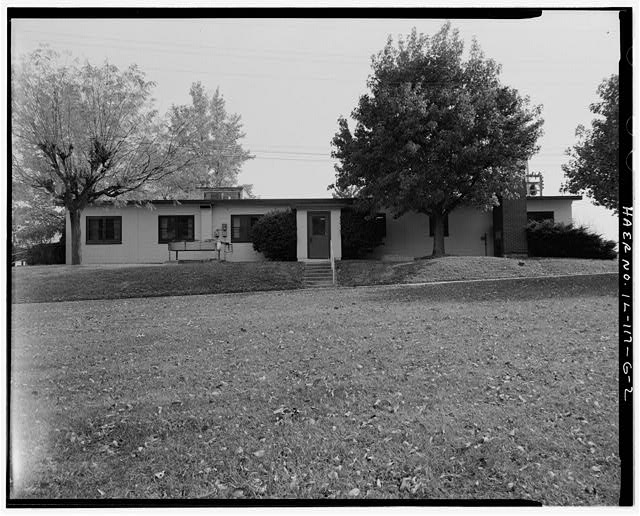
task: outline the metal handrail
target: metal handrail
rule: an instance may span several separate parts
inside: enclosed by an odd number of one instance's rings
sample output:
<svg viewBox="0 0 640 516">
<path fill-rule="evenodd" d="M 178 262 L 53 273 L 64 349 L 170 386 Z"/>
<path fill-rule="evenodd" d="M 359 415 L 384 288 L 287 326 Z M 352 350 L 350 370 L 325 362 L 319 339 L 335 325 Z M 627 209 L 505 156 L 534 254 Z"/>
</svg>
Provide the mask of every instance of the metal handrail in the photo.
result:
<svg viewBox="0 0 640 516">
<path fill-rule="evenodd" d="M 331 238 L 330 241 L 330 257 L 332 273 L 332 280 L 334 287 L 336 283 L 336 278 L 335 259 L 332 240 Z"/>
</svg>

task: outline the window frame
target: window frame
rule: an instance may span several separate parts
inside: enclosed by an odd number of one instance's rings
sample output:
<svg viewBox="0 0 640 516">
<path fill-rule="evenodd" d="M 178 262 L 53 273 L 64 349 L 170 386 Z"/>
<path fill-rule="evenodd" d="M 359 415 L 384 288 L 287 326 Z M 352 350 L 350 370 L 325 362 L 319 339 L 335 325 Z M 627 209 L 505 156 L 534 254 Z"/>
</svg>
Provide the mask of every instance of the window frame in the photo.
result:
<svg viewBox="0 0 640 516">
<path fill-rule="evenodd" d="M 172 242 L 185 241 L 195 241 L 195 215 L 158 215 L 158 244 L 167 244 Z M 174 225 L 175 223 L 175 219 L 191 219 L 192 223 L 192 233 L 191 238 L 183 239 L 162 239 L 162 233 L 161 220 L 162 218 L 170 219 L 174 219 Z"/>
<path fill-rule="evenodd" d="M 265 214 L 231 214 L 231 243 L 252 243 L 250 236 L 252 228 L 255 223 L 251 223 L 251 220 L 254 218 L 258 220 Z M 234 220 L 240 219 L 240 236 L 235 238 L 234 231 Z M 242 222 L 244 220 L 249 220 L 249 225 L 243 233 L 242 229 L 243 227 Z"/>
<path fill-rule="evenodd" d="M 449 237 L 449 226 L 448 215 L 447 213 L 444 217 L 444 237 Z M 434 226 L 432 216 L 429 216 L 429 235 L 430 237 L 434 237 Z"/>
<path fill-rule="evenodd" d="M 85 216 L 85 227 L 86 231 L 85 242 L 86 245 L 117 245 L 122 244 L 122 216 L 108 215 L 98 215 L 94 216 Z M 104 222 L 102 233 L 100 237 L 104 236 L 106 238 L 90 239 L 90 233 L 89 229 L 90 221 L 94 221 L 96 220 L 103 220 Z M 119 228 L 118 235 L 115 235 L 115 228 L 114 231 L 114 237 L 116 236 L 119 238 L 107 239 L 106 236 L 106 221 L 109 219 L 119 221 Z"/>
</svg>

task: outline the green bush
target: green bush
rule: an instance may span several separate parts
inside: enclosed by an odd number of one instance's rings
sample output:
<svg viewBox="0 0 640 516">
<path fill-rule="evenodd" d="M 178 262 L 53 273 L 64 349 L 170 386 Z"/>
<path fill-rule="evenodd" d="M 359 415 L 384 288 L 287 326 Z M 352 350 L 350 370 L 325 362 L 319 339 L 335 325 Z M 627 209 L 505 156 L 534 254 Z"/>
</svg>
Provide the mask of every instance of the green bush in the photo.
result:
<svg viewBox="0 0 640 516">
<path fill-rule="evenodd" d="M 276 211 L 270 212 L 261 217 L 253 226 L 250 237 L 253 243 L 253 248 L 257 251 L 263 253 L 267 259 L 277 261 L 295 261 L 297 258 L 297 242 L 296 219 L 295 211 L 289 210 L 287 211 Z"/>
<path fill-rule="evenodd" d="M 65 247 L 64 240 L 56 243 L 33 245 L 27 249 L 25 260 L 28 265 L 40 265 L 63 264 L 65 263 Z"/>
<path fill-rule="evenodd" d="M 356 259 L 364 257 L 382 243 L 385 234 L 384 227 L 380 227 L 385 221 L 379 222 L 372 217 L 368 211 L 362 211 L 355 209 L 343 209 L 341 212 L 341 233 L 342 255 L 342 259 Z"/>
<path fill-rule="evenodd" d="M 540 257 L 562 257 L 608 259 L 616 259 L 616 242 L 603 239 L 600 235 L 593 233 L 583 226 L 573 226 L 572 224 L 556 223 L 550 220 L 539 222 L 530 222 L 527 227 L 527 235 L 529 255 Z"/>
</svg>

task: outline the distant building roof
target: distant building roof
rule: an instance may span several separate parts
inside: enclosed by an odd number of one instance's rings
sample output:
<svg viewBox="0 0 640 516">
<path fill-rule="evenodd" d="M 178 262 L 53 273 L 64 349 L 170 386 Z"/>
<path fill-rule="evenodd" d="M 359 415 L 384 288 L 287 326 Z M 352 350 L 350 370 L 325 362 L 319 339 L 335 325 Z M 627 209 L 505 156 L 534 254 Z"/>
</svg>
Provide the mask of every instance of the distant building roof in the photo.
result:
<svg viewBox="0 0 640 516">
<path fill-rule="evenodd" d="M 351 205 L 354 199 L 346 198 L 296 198 L 274 199 L 244 198 L 246 199 L 222 199 L 218 200 L 202 199 L 168 200 L 151 200 L 123 201 L 118 204 L 130 206 L 149 204 L 162 205 L 211 205 L 250 204 L 258 206 L 267 206 L 271 205 L 276 206 L 305 206 L 326 205 L 339 207 Z M 112 206 L 117 203 L 110 201 L 100 201 L 93 204 L 93 206 Z"/>
<path fill-rule="evenodd" d="M 556 195 L 548 196 L 527 196 L 526 199 L 529 200 L 572 200 L 570 201 L 577 200 L 581 200 L 583 196 L 579 195 L 568 195 L 570 196 Z"/>
</svg>

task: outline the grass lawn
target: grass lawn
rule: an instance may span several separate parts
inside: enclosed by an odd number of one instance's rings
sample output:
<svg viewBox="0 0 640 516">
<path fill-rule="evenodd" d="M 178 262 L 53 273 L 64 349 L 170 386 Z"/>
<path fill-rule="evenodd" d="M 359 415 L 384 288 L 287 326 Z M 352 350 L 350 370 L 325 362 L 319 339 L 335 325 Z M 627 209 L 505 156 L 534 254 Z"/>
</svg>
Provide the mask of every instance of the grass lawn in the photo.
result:
<svg viewBox="0 0 640 516">
<path fill-rule="evenodd" d="M 302 284 L 303 265 L 297 262 L 272 262 L 238 263 L 212 261 L 188 263 L 139 266 L 48 266 L 12 267 L 12 302 L 16 303 L 145 297 L 273 290 L 300 288 Z"/>
<path fill-rule="evenodd" d="M 11 271 L 13 303 L 20 303 L 166 296 L 297 289 L 303 287 L 303 264 L 296 262 L 256 262 L 252 263 L 208 262 L 138 266 L 49 266 L 15 267 Z M 523 260 L 489 257 L 451 257 L 398 263 L 387 263 L 363 260 L 338 262 L 338 283 L 344 286 L 426 282 L 449 280 L 520 277 L 535 277 L 561 274 L 618 272 L 618 261 L 562 259 L 527 259 Z"/>
<path fill-rule="evenodd" d="M 340 284 L 347 286 L 404 283 L 415 283 L 451 280 L 507 278 L 512 277 L 532 277 L 573 274 L 590 274 L 618 272 L 618 260 L 610 260 L 539 258 L 527 258 L 521 259 L 490 257 L 458 256 L 449 256 L 436 259 L 425 259 L 407 262 L 393 263 L 368 260 L 346 260 L 338 263 L 338 275 Z"/>
<path fill-rule="evenodd" d="M 11 360 L 12 498 L 261 498 L 472 498 L 527 499 L 549 504 L 617 505 L 620 477 L 618 450 L 617 375 L 617 276 L 603 275 L 578 278 L 516 280 L 470 284 L 316 290 L 12 305 Z"/>
</svg>

